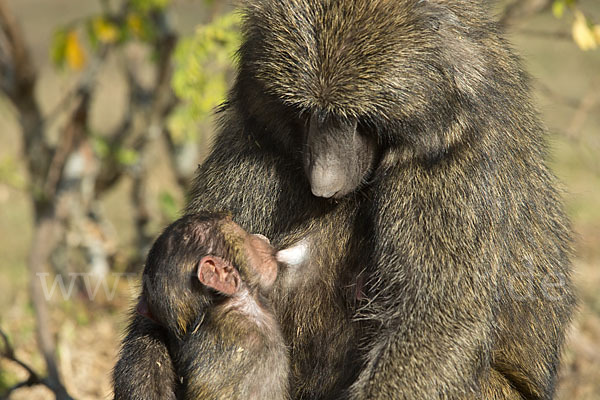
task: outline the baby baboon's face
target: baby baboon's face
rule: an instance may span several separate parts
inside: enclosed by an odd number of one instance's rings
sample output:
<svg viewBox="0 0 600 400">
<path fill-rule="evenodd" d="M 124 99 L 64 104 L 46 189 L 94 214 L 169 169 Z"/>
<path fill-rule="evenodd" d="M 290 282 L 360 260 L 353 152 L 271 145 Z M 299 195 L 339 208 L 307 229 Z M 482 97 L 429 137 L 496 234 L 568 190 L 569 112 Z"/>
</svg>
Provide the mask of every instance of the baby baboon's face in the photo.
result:
<svg viewBox="0 0 600 400">
<path fill-rule="evenodd" d="M 245 271 L 239 271 L 247 275 L 252 280 L 256 279 L 262 289 L 269 289 L 273 284 L 277 276 L 278 269 L 275 250 L 267 238 L 261 235 L 248 233 L 238 225 L 232 221 L 227 221 L 224 225 L 223 230 L 225 234 L 229 232 L 237 237 L 242 246 L 243 253 L 242 257 L 243 261 L 239 263 L 238 268 L 247 270 Z"/>
</svg>

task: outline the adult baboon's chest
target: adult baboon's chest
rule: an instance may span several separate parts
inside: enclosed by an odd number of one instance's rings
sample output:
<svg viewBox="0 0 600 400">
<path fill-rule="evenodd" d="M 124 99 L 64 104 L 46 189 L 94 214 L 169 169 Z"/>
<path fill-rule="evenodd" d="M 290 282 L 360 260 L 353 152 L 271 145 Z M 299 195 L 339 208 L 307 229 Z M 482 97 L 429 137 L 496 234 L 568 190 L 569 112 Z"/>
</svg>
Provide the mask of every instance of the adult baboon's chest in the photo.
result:
<svg viewBox="0 0 600 400">
<path fill-rule="evenodd" d="M 310 247 L 308 259 L 298 272 L 293 285 L 279 288 L 275 295 L 274 304 L 286 342 L 290 349 L 292 386 L 296 398 L 326 397 L 347 387 L 355 380 L 360 366 L 358 348 L 360 334 L 353 319 L 358 302 L 357 297 L 360 272 L 364 266 L 360 264 L 360 254 L 363 241 L 357 231 L 358 208 L 356 203 L 343 203 L 333 210 L 299 228 L 306 235 L 295 233 L 294 237 L 305 237 Z"/>
</svg>

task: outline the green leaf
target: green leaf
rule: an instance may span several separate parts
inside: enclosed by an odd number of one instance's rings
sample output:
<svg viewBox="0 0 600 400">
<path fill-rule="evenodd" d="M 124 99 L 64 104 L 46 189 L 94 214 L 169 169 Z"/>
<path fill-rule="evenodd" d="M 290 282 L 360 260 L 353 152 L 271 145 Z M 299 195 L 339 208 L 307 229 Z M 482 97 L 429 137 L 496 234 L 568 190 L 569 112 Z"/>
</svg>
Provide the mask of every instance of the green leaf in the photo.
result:
<svg viewBox="0 0 600 400">
<path fill-rule="evenodd" d="M 157 37 L 157 29 L 154 22 L 147 13 L 136 11 L 132 11 L 127 15 L 125 29 L 122 30 L 129 36 L 145 42 L 152 42 Z"/>
<path fill-rule="evenodd" d="M 552 11 L 554 16 L 559 19 L 564 15 L 564 12 L 566 7 L 566 3 L 562 0 L 555 0 L 553 4 L 552 5 Z"/>
<path fill-rule="evenodd" d="M 170 193 L 166 191 L 162 191 L 159 195 L 158 202 L 161 213 L 165 216 L 165 218 L 171 221 L 177 219 L 179 210 L 179 206 L 176 201 L 174 197 Z"/>
<path fill-rule="evenodd" d="M 90 46 L 95 52 L 98 49 L 100 40 L 99 39 L 96 31 L 94 28 L 94 21 L 93 19 L 89 19 L 86 23 L 85 28 Z"/>
<path fill-rule="evenodd" d="M 67 42 L 68 32 L 66 29 L 58 29 L 54 32 L 51 44 L 50 51 L 51 59 L 56 67 L 62 67 L 65 65 L 66 57 Z"/>
<path fill-rule="evenodd" d="M 172 86 L 176 94 L 182 101 L 169 118 L 169 127 L 174 141 L 179 144 L 196 139 L 198 123 L 210 116 L 215 108 L 226 99 L 229 76 L 234 62 L 234 55 L 241 41 L 240 28 L 240 16 L 236 13 L 229 13 L 207 25 L 200 26 L 193 37 L 181 40 L 175 52 L 175 70 L 172 81 Z"/>
<path fill-rule="evenodd" d="M 131 166 L 136 164 L 139 160 L 139 153 L 133 149 L 121 148 L 116 151 L 115 155 L 117 162 L 125 166 Z"/>
<path fill-rule="evenodd" d="M 170 4 L 171 0 L 131 0 L 130 5 L 135 9 L 144 12 L 148 12 L 154 10 L 158 10 L 166 8 Z"/>
<path fill-rule="evenodd" d="M 99 158 L 104 159 L 110 156 L 111 151 L 110 146 L 106 138 L 96 135 L 92 135 L 92 146 L 95 152 L 99 157 Z"/>
<path fill-rule="evenodd" d="M 26 188 L 26 181 L 23 175 L 19 170 L 18 162 L 15 158 L 11 156 L 7 156 L 0 160 L 0 183 L 3 183 L 17 189 L 21 190 Z"/>
</svg>

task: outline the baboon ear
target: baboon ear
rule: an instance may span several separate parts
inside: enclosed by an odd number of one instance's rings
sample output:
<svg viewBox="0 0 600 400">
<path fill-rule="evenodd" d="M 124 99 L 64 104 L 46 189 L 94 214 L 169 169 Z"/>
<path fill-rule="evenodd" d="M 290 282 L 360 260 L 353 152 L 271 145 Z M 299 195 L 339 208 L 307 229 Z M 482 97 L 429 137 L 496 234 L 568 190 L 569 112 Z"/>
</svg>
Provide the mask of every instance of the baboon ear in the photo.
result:
<svg viewBox="0 0 600 400">
<path fill-rule="evenodd" d="M 204 285 L 220 293 L 231 296 L 237 292 L 239 288 L 241 279 L 237 270 L 227 261 L 219 257 L 213 256 L 206 256 L 201 259 L 198 269 L 197 274 L 199 281 Z"/>
<path fill-rule="evenodd" d="M 146 299 L 144 295 L 143 294 L 140 298 L 136 307 L 136 312 L 144 317 L 153 321 L 156 322 L 156 321 L 150 310 L 149 306 Z"/>
</svg>

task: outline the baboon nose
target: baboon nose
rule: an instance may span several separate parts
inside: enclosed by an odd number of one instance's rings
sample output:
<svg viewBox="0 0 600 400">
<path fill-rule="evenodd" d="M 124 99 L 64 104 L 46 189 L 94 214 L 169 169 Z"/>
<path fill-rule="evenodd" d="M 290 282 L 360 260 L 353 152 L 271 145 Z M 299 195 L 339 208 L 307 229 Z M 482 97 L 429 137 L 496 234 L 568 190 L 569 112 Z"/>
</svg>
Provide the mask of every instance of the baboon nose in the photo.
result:
<svg viewBox="0 0 600 400">
<path fill-rule="evenodd" d="M 312 192 L 314 196 L 323 198 L 327 199 L 334 198 L 338 192 L 338 191 L 329 190 L 328 188 L 318 188 L 312 187 Z"/>
<path fill-rule="evenodd" d="M 318 197 L 327 198 L 335 197 L 342 189 L 344 185 L 343 179 L 339 179 L 341 175 L 329 168 L 325 168 L 315 167 L 311 174 L 311 189 L 313 194 Z"/>
</svg>

